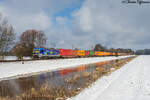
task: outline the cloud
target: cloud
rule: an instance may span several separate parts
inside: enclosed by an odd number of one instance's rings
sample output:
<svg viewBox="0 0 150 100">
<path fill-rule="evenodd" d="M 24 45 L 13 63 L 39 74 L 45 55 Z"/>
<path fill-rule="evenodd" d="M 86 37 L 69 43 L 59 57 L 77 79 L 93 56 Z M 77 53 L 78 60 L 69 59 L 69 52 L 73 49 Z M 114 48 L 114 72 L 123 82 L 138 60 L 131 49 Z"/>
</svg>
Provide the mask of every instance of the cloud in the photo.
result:
<svg viewBox="0 0 150 100">
<path fill-rule="evenodd" d="M 41 0 L 4 0 L 6 1 L 1 2 L 3 1 L 0 1 L 2 5 L 7 6 L 13 10 L 14 10 L 19 13 L 19 12 L 26 13 L 24 12 L 32 13 L 39 12 L 39 10 L 44 10 L 48 13 L 46 14 L 52 15 L 64 9 L 65 8 L 71 7 L 69 8 L 71 8 L 78 5 L 78 2 L 79 4 L 81 0 L 43 0 L 45 1 Z"/>
<path fill-rule="evenodd" d="M 94 43 L 100 43 L 106 45 L 110 47 L 116 47 L 131 48 L 135 48 L 133 49 L 139 48 L 139 46 L 143 47 L 143 45 L 145 45 L 149 48 L 150 44 L 147 38 L 150 38 L 149 32 L 150 30 L 148 27 L 150 24 L 148 21 L 150 17 L 150 13 L 149 15 L 148 12 L 150 8 L 148 5 L 142 5 L 142 6 L 131 4 L 132 5 L 121 4 L 121 0 L 116 1 L 106 0 L 86 0 L 81 9 L 73 13 L 74 18 L 75 16 L 74 24 L 74 28 L 78 34 L 74 33 L 74 35 L 81 35 L 83 38 L 88 35 L 89 37 L 93 39 Z"/>
<path fill-rule="evenodd" d="M 70 7 L 70 8 L 75 6 L 82 0 L 43 0 L 45 1 L 41 0 L 6 0 L 4 1 L 0 1 L 0 7 L 3 9 L 0 9 L 0 13 L 1 12 L 7 16 L 10 23 L 15 27 L 17 32 L 21 32 L 29 28 L 34 28 L 44 30 L 46 30 L 52 26 L 53 22 L 53 16 L 66 8 Z"/>
<path fill-rule="evenodd" d="M 72 40 L 71 34 L 72 33 L 69 27 L 71 27 L 70 22 L 71 24 L 71 20 L 64 16 L 62 17 L 60 13 L 59 16 L 55 16 L 55 14 L 59 13 L 65 9 L 71 9 L 79 6 L 82 0 L 41 0 L 7 0 L 3 1 L 0 1 L 0 12 L 4 13 L 2 14 L 8 17 L 9 23 L 13 25 L 15 29 L 18 36 L 19 37 L 21 33 L 28 29 L 34 29 L 41 30 L 45 31 L 46 34 L 49 42 L 48 41 L 48 46 L 50 45 L 52 41 L 55 42 L 56 40 L 58 47 L 59 45 L 62 47 L 71 47 L 68 45 L 66 46 L 65 43 L 68 42 L 70 41 L 68 40 Z M 63 38 L 65 35 L 66 39 L 64 41 Z M 56 19 L 56 23 L 55 21 Z M 63 37 L 60 37 L 61 36 Z M 65 45 L 62 45 L 63 44 Z"/>
<path fill-rule="evenodd" d="M 149 28 L 150 24 L 149 22 L 150 14 L 148 13 L 150 8 L 148 4 L 139 5 L 135 4 L 122 4 L 121 1 L 123 0 L 64 0 L 10 0 L 6 0 L 2 2 L 0 0 L 0 11 L 7 16 L 10 23 L 15 27 L 16 31 L 19 35 L 27 29 L 35 28 L 34 29 L 44 30 L 48 38 L 48 42 L 47 46 L 49 47 L 52 43 L 56 43 L 56 47 L 61 48 L 69 48 L 76 47 L 82 49 L 87 49 L 92 48 L 94 44 L 100 43 L 109 47 L 113 47 L 120 48 L 118 47 L 127 48 L 132 48 L 136 49 L 141 48 L 145 48 L 150 46 L 150 42 L 149 40 L 150 36 L 149 32 L 150 30 Z M 61 17 L 62 11 L 64 11 Z M 70 9 L 72 10 L 65 10 Z"/>
<path fill-rule="evenodd" d="M 41 10 L 38 12 L 31 13 L 30 11 L 23 12 L 19 11 L 18 13 L 18 9 L 16 10 L 12 9 L 14 8 L 10 9 L 12 8 L 8 6 L 1 5 L 0 10 L 1 13 L 8 18 L 9 23 L 11 23 L 14 27 L 17 33 L 20 33 L 28 29 L 32 29 L 45 30 L 49 28 L 50 26 L 51 28 L 52 23 L 51 19 L 45 12 Z"/>
</svg>

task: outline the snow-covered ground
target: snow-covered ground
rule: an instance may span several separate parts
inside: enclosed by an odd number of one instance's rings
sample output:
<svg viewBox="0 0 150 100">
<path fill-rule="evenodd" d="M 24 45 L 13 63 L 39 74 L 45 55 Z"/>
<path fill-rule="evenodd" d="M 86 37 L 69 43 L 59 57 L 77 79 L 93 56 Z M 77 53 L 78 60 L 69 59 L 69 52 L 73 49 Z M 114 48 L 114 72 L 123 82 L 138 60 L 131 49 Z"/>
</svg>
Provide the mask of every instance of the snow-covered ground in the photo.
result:
<svg viewBox="0 0 150 100">
<path fill-rule="evenodd" d="M 5 56 L 4 59 L 0 59 L 1 60 L 17 60 L 17 57 L 15 56 Z M 31 59 L 31 57 L 23 57 L 23 59 L 28 60 L 26 59 Z M 0 58 L 1 58 L 1 57 L 0 56 Z"/>
<path fill-rule="evenodd" d="M 7 78 L 16 76 L 21 75 L 37 73 L 45 71 L 49 71 L 63 68 L 72 67 L 84 64 L 95 63 L 97 62 L 109 60 L 123 58 L 128 57 L 130 56 L 121 56 L 119 57 L 96 57 L 84 58 L 80 58 L 64 59 L 50 60 L 46 60 L 30 61 L 24 62 L 24 64 L 22 64 L 22 62 L 3 63 L 0 63 L 0 80 L 6 79 Z"/>
<path fill-rule="evenodd" d="M 129 63 L 124 66 L 120 69 L 114 72 L 110 75 L 109 76 L 105 76 L 97 81 L 90 87 L 89 88 L 84 90 L 78 95 L 68 100 L 150 100 L 150 56 L 140 56 L 138 57 Z"/>
</svg>

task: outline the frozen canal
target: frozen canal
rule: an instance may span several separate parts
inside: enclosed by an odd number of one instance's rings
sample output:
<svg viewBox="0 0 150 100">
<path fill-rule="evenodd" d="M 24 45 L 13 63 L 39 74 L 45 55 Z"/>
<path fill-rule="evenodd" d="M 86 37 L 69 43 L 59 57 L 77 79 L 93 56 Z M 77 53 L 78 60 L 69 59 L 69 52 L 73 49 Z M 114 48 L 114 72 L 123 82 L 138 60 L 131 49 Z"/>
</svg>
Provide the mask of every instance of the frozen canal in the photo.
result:
<svg viewBox="0 0 150 100">
<path fill-rule="evenodd" d="M 67 100 L 150 100 L 150 56 L 140 56 L 138 57 L 120 69 L 114 72 L 110 75 L 109 76 L 105 76 L 97 81 L 89 88 L 84 90 L 78 95 L 77 96 Z"/>
<path fill-rule="evenodd" d="M 119 57 L 97 57 L 81 58 L 64 59 L 50 60 L 46 60 L 30 61 L 24 62 L 24 64 L 22 64 L 22 62 L 3 63 L 0 63 L 0 81 L 4 79 L 6 79 L 10 77 L 18 76 L 19 74 L 19 76 L 22 75 L 20 76 L 27 74 L 33 74 L 46 71 L 50 71 L 59 69 L 66 68 L 73 66 L 77 66 L 81 65 L 86 64 L 96 63 L 101 61 L 105 61 L 109 60 L 123 58 L 128 57 L 130 56 L 121 56 Z"/>
</svg>

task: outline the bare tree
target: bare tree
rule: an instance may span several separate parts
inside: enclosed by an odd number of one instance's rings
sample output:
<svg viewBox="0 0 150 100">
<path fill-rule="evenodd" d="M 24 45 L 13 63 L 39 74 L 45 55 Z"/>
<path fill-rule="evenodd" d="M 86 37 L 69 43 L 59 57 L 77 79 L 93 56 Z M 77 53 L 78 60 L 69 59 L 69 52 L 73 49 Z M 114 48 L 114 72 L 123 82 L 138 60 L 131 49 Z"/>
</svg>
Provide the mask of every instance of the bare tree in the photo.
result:
<svg viewBox="0 0 150 100">
<path fill-rule="evenodd" d="M 13 25 L 8 24 L 8 22 L 7 18 L 2 16 L 2 14 L 0 14 L 0 55 L 3 59 L 4 57 L 10 48 L 11 44 L 12 45 L 15 38 L 15 34 L 14 29 L 12 26 Z"/>
<path fill-rule="evenodd" d="M 16 55 L 18 58 L 18 60 L 22 60 L 23 58 L 23 56 L 25 48 L 18 42 L 17 42 L 13 48 L 12 47 L 11 53 Z"/>
<path fill-rule="evenodd" d="M 40 47 L 46 44 L 46 40 L 47 40 L 45 35 L 43 31 L 38 31 L 38 33 L 35 39 L 35 45 L 36 47 Z"/>
<path fill-rule="evenodd" d="M 108 49 L 100 44 L 96 44 L 94 50 L 97 51 L 106 51 Z"/>
<path fill-rule="evenodd" d="M 22 49 L 23 47 L 23 52 L 18 52 L 20 53 L 24 53 L 21 55 L 26 56 L 32 56 L 32 52 L 34 47 L 40 47 L 46 44 L 46 37 L 43 31 L 39 31 L 32 29 L 33 30 L 28 30 L 22 33 L 20 37 L 19 45 L 18 46 L 22 48 L 17 48 L 16 51 Z"/>
</svg>

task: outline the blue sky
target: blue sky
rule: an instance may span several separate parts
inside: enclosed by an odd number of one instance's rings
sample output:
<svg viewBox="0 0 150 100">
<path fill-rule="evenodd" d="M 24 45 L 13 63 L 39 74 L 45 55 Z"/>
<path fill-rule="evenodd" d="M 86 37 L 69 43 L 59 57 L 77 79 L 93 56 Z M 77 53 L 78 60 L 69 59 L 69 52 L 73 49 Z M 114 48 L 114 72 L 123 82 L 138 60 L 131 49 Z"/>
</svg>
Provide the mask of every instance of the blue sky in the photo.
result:
<svg viewBox="0 0 150 100">
<path fill-rule="evenodd" d="M 150 9 L 150 4 L 137 5 L 139 4 L 122 4 L 121 1 L 123 0 L 64 0 L 0 0 L 0 11 L 3 15 L 7 17 L 10 24 L 14 27 L 18 37 L 19 37 L 21 33 L 28 29 L 43 30 L 45 33 L 48 39 L 47 43 L 47 47 L 51 47 L 54 42 L 57 48 L 71 48 L 73 47 L 81 49 L 91 49 L 95 44 L 100 43 L 109 47 L 122 48 L 134 48 L 132 49 L 149 48 L 150 46 L 150 39 L 149 28 L 150 24 L 149 22 L 150 14 L 148 13 Z"/>
<path fill-rule="evenodd" d="M 56 18 L 59 17 L 64 17 L 68 19 L 67 26 L 71 26 L 71 23 L 70 23 L 73 19 L 72 14 L 74 11 L 79 10 L 81 6 L 84 1 L 82 0 L 80 0 L 82 1 L 74 5 L 72 3 L 71 7 L 67 7 L 58 12 L 54 14 L 52 18 L 53 20 L 54 26 L 56 23 Z M 47 10 L 47 12 L 48 12 L 48 11 Z"/>
</svg>

